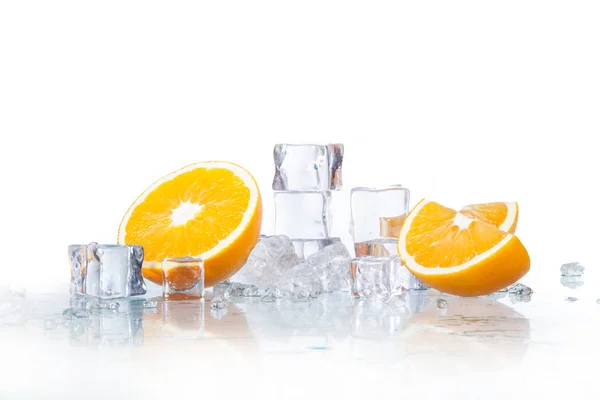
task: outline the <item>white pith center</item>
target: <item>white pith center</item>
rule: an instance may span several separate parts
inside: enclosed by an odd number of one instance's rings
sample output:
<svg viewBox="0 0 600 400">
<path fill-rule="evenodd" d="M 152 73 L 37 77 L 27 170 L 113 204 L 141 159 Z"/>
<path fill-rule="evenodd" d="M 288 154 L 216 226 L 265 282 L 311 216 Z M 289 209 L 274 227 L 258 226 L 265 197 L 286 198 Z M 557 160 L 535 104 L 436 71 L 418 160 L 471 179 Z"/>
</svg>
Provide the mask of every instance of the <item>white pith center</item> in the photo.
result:
<svg viewBox="0 0 600 400">
<path fill-rule="evenodd" d="M 196 215 L 202 210 L 203 206 L 199 204 L 187 201 L 185 202 L 181 202 L 177 208 L 173 210 L 170 216 L 171 220 L 171 226 L 175 226 L 184 225 L 191 220 L 195 219 Z"/>
<path fill-rule="evenodd" d="M 460 213 L 456 213 L 456 215 L 454 218 L 453 222 L 453 226 L 458 226 L 459 230 L 467 229 L 473 220 Z"/>
</svg>

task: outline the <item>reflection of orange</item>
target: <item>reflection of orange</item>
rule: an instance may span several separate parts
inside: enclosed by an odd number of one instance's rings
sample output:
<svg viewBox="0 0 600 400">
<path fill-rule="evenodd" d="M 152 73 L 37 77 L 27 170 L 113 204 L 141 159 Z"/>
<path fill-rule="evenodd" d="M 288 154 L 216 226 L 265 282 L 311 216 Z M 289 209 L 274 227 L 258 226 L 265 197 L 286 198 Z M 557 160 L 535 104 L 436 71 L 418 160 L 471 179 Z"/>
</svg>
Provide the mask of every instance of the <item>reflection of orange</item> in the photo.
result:
<svg viewBox="0 0 600 400">
<path fill-rule="evenodd" d="M 407 217 L 406 213 L 401 215 L 392 217 L 380 217 L 380 236 L 385 237 L 394 238 L 398 238 L 401 229 Z"/>
<path fill-rule="evenodd" d="M 170 288 L 179 291 L 191 289 L 193 286 L 198 284 L 202 275 L 202 268 L 198 265 L 183 265 L 172 268 L 169 268 L 164 270 L 165 278 Z"/>
<path fill-rule="evenodd" d="M 143 273 L 145 278 L 157 284 L 162 284 L 161 260 L 168 258 L 177 258 L 189 256 L 204 258 L 205 286 L 210 287 L 230 277 L 242 267 L 259 237 L 262 218 L 262 205 L 260 193 L 256 182 L 249 172 L 235 164 L 217 161 L 196 163 L 163 177 L 150 186 L 131 206 L 124 217 L 119 228 L 118 243 L 143 245 L 145 254 Z"/>
<path fill-rule="evenodd" d="M 398 252 L 407 268 L 424 283 L 443 292 L 463 296 L 476 296 L 489 294 L 504 288 L 517 281 L 529 271 L 530 259 L 525 248 L 517 237 L 479 220 L 469 218 L 463 214 L 434 202 L 422 200 L 410 213 L 401 230 L 398 245 Z"/>
</svg>

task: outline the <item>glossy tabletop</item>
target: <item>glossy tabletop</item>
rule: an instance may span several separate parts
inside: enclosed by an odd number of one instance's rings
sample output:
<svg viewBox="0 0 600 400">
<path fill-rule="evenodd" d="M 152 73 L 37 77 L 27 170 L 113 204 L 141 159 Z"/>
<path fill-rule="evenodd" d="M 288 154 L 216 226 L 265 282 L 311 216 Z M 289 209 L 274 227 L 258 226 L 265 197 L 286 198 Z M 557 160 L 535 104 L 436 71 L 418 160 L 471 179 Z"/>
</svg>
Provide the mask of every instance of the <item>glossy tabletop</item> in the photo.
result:
<svg viewBox="0 0 600 400">
<path fill-rule="evenodd" d="M 502 398 L 529 395 L 547 396 L 580 394 L 586 398 L 596 397 L 595 364 L 600 345 L 597 339 L 600 310 L 593 288 L 579 287 L 575 289 L 557 284 L 547 290 L 537 291 L 528 299 L 505 294 L 474 298 L 462 298 L 440 294 L 433 290 L 409 292 L 389 304 L 355 300 L 347 293 L 326 294 L 309 302 L 276 301 L 267 303 L 258 298 L 230 298 L 227 310 L 211 310 L 209 291 L 203 301 L 162 301 L 158 287 L 153 286 L 145 296 L 100 304 L 94 299 L 70 298 L 67 286 L 46 293 L 16 293 L 8 301 L 6 292 L 0 316 L 0 351 L 3 361 L 0 398 L 123 398 L 134 395 L 138 398 L 200 398 L 204 395 L 249 398 L 321 398 L 327 396 L 352 398 L 377 395 L 385 397 L 416 396 L 423 398 Z"/>
</svg>

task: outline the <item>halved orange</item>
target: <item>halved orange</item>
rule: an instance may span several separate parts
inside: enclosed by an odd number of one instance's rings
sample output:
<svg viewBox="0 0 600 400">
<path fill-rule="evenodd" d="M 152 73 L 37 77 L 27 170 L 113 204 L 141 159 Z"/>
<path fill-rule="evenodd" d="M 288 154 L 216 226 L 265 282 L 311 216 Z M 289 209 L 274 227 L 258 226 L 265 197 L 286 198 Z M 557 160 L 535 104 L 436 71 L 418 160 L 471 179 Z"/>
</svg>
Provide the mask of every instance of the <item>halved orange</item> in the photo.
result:
<svg viewBox="0 0 600 400">
<path fill-rule="evenodd" d="M 262 219 L 262 205 L 260 193 L 255 180 L 249 172 L 232 162 L 210 161 L 190 165 L 163 177 L 146 189 L 130 207 L 121 223 L 117 239 L 119 243 L 143 245 L 145 254 L 143 273 L 145 278 L 157 284 L 162 284 L 161 261 L 166 258 L 194 256 L 204 258 L 205 287 L 210 287 L 230 277 L 242 267 L 259 238 Z"/>
<path fill-rule="evenodd" d="M 409 214 L 400 232 L 398 250 L 400 257 L 409 270 L 423 282 L 433 288 L 446 293 L 463 296 L 476 296 L 489 294 L 504 288 L 517 281 L 530 270 L 530 258 L 525 248 L 517 237 L 485 222 L 470 218 L 461 213 L 431 201 L 421 200 Z"/>
<path fill-rule="evenodd" d="M 494 202 L 490 203 L 476 204 L 466 206 L 459 210 L 460 213 L 470 218 L 477 219 L 492 225 L 503 231 L 514 234 L 517 226 L 518 216 L 518 204 L 515 202 Z"/>
</svg>

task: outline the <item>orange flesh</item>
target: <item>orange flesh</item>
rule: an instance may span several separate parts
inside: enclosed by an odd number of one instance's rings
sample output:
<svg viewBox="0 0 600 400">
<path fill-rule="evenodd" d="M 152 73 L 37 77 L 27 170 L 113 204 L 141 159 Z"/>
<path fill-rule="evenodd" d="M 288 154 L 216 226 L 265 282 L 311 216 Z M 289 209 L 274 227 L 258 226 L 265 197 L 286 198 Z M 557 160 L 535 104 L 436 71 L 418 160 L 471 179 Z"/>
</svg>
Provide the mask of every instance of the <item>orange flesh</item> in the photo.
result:
<svg viewBox="0 0 600 400">
<path fill-rule="evenodd" d="M 467 206 L 460 210 L 460 213 L 470 218 L 476 219 L 490 224 L 498 228 L 506 220 L 508 213 L 508 208 L 505 203 L 498 202 L 493 203 L 477 204 Z"/>
<path fill-rule="evenodd" d="M 504 239 L 507 234 L 479 220 L 467 220 L 461 215 L 457 216 L 457 211 L 432 202 L 425 205 L 415 217 L 411 224 L 411 229 L 406 239 L 406 250 L 420 266 L 432 268 L 436 267 L 447 268 L 463 264 L 471 260 L 478 255 L 490 249 Z M 457 222 L 462 226 L 455 225 L 455 217 Z"/>
<path fill-rule="evenodd" d="M 158 186 L 133 211 L 127 223 L 125 243 L 145 243 L 145 260 L 159 261 L 167 257 L 179 257 L 199 255 L 214 247 L 238 227 L 248 206 L 251 191 L 244 185 L 243 181 L 229 170 L 217 168 L 213 169 L 197 168 L 184 173 Z M 187 202 L 203 207 L 184 225 L 172 225 L 172 211 Z M 149 279 L 156 282 L 156 277 L 146 276 L 150 271 L 144 271 L 144 275 Z M 224 186 L 223 181 L 228 182 Z"/>
</svg>

